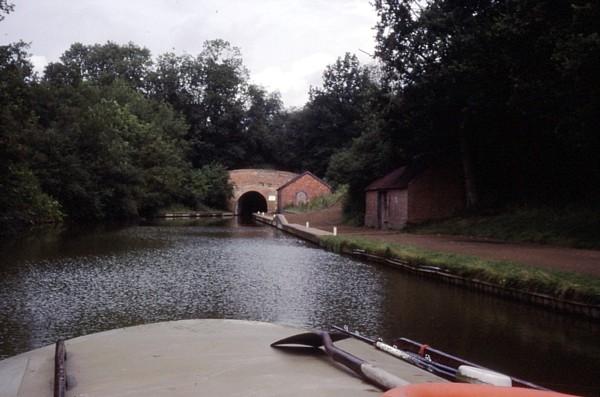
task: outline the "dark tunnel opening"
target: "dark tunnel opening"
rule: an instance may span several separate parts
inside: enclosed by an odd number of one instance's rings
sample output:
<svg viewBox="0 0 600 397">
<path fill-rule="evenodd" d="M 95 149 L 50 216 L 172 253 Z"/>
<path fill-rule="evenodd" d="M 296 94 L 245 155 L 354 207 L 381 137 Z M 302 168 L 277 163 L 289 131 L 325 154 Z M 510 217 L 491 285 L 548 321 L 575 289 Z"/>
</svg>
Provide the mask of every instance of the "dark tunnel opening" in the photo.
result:
<svg viewBox="0 0 600 397">
<path fill-rule="evenodd" d="M 266 212 L 268 207 L 267 206 L 267 202 L 264 196 L 260 193 L 252 191 L 245 193 L 238 199 L 237 214 L 243 219 L 247 220 L 251 220 L 252 216 L 252 213 L 259 212 Z"/>
</svg>

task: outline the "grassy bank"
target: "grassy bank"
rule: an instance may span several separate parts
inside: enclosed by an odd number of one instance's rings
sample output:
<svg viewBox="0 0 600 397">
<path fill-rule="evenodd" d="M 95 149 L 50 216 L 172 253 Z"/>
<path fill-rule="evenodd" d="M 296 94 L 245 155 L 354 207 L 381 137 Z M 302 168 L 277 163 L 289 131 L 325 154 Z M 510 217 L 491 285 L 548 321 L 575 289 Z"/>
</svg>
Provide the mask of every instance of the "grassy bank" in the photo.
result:
<svg viewBox="0 0 600 397">
<path fill-rule="evenodd" d="M 311 200 L 306 203 L 296 206 L 290 206 L 285 208 L 285 212 L 296 213 L 301 213 L 321 210 L 329 208 L 344 200 L 347 194 L 347 186 L 341 186 L 340 188 L 330 195 L 322 196 L 317 197 Z"/>
<path fill-rule="evenodd" d="M 360 238 L 332 237 L 321 238 L 321 245 L 338 253 L 355 249 L 360 249 L 369 253 L 402 260 L 416 266 L 421 265 L 438 267 L 449 273 L 473 279 L 489 282 L 500 286 L 549 295 L 558 298 L 593 304 L 600 304 L 600 279 L 585 275 L 547 270 L 505 261 L 491 261 L 475 257 L 444 253 L 393 243 L 387 243 Z"/>
<path fill-rule="evenodd" d="M 491 238 L 509 241 L 528 242 L 583 248 L 593 248 L 600 249 L 600 210 L 585 208 L 566 208 L 562 209 L 546 208 L 516 208 L 503 211 L 493 215 L 475 215 L 453 218 L 443 221 L 410 227 L 408 231 L 413 233 L 428 234 L 444 234 L 473 236 Z"/>
</svg>

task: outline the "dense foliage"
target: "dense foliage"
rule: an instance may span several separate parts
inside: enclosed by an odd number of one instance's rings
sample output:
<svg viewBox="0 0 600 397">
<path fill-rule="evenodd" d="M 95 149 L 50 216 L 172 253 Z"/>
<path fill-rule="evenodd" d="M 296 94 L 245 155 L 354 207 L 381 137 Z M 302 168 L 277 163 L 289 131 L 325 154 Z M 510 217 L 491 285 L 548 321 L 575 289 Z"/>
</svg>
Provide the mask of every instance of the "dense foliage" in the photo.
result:
<svg viewBox="0 0 600 397">
<path fill-rule="evenodd" d="M 193 128 L 198 114 L 205 110 L 206 101 L 187 98 L 168 98 L 159 92 L 160 75 L 147 50 L 130 43 L 124 46 L 109 42 L 104 45 L 85 46 L 76 43 L 62 55 L 60 62 L 49 64 L 41 78 L 34 74 L 24 43 L 17 43 L 0 47 L 0 149 L 1 153 L 0 184 L 0 218 L 6 232 L 31 224 L 57 221 L 65 216 L 78 221 L 122 219 L 155 214 L 159 209 L 175 204 L 181 204 L 196 208 L 201 206 L 224 207 L 231 193 L 226 167 L 231 158 L 214 151 L 200 150 L 196 144 L 209 133 Z M 207 95 L 210 84 L 231 84 L 245 90 L 245 80 L 214 82 L 224 76 L 218 73 L 216 77 L 205 78 L 193 87 L 196 93 L 201 91 Z M 227 150 L 230 129 L 211 131 L 215 135 L 222 135 L 218 150 Z M 241 118 L 235 127 L 237 132 L 244 131 L 244 117 L 253 107 L 243 105 L 240 109 Z M 227 62 L 211 59 L 205 62 L 198 61 L 199 68 L 224 66 Z M 228 102 L 230 93 L 218 90 L 211 94 L 214 101 Z M 252 98 L 256 102 L 263 98 L 268 101 L 270 97 L 266 92 L 254 89 Z M 229 44 L 219 41 L 206 43 L 207 48 Z M 209 110 L 201 115 L 205 121 L 211 117 Z"/>
<path fill-rule="evenodd" d="M 6 0 L 0 0 L 0 21 L 1 21 L 6 17 L 2 14 L 7 14 L 13 11 L 14 7 L 14 4 L 10 3 Z"/>
<path fill-rule="evenodd" d="M 33 222 L 33 220 L 56 221 L 62 218 L 62 214 L 59 203 L 42 189 L 40 182 L 33 172 L 29 161 L 32 151 L 27 138 L 40 132 L 34 113 L 32 112 L 34 97 L 30 89 L 30 85 L 33 79 L 32 65 L 30 64 L 24 51 L 25 43 L 17 43 L 9 46 L 0 46 L 0 221 L 3 226 L 1 230 L 6 233 L 11 228 L 17 228 Z"/>
<path fill-rule="evenodd" d="M 378 15 L 376 56 L 378 65 L 361 65 L 355 55 L 346 54 L 324 69 L 322 85 L 310 89 L 308 102 L 300 109 L 285 109 L 279 96 L 251 83 L 239 50 L 223 40 L 208 41 L 197 56 L 166 53 L 154 58 L 148 49 L 132 44 L 73 44 L 56 63 L 49 64 L 41 77 L 36 75 L 28 58 L 27 45 L 21 42 L 0 46 L 0 222 L 10 226 L 58 220 L 65 216 L 78 220 L 97 220 L 147 215 L 174 204 L 222 207 L 231 193 L 226 169 L 246 167 L 275 167 L 292 171 L 309 170 L 336 185 L 348 185 L 347 212 L 359 216 L 363 210 L 365 185 L 416 156 L 457 156 L 463 165 L 468 202 L 475 209 L 526 203 L 551 205 L 598 200 L 600 181 L 600 76 L 600 33 L 598 27 L 600 4 L 589 0 L 374 0 Z M 13 4 L 0 0 L 0 20 L 13 10 Z"/>
<path fill-rule="evenodd" d="M 600 77 L 594 72 L 600 65 L 599 2 L 583 0 L 496 0 L 478 1 L 432 0 L 426 2 L 411 0 L 379 0 L 374 3 L 380 18 L 377 28 L 377 54 L 384 65 L 387 79 L 394 88 L 394 94 L 402 99 L 397 111 L 403 119 L 400 128 L 408 138 L 405 143 L 413 153 L 457 150 L 463 160 L 471 204 L 495 205 L 513 201 L 543 202 L 549 204 L 557 204 L 598 193 L 600 178 L 598 119 L 600 115 Z"/>
<path fill-rule="evenodd" d="M 503 0 L 471 1 L 449 0 L 378 0 L 373 3 L 378 14 L 376 55 L 380 68 L 369 76 L 368 90 L 350 90 L 350 100 L 333 87 L 355 87 L 349 73 L 330 73 L 337 69 L 348 69 L 348 56 L 325 70 L 323 85 L 297 115 L 296 126 L 310 126 L 297 139 L 308 149 L 302 159 L 336 183 L 348 183 L 350 198 L 345 209 L 359 217 L 364 209 L 364 187 L 374 179 L 418 156 L 459 158 L 463 166 L 468 205 L 476 211 L 519 205 L 564 207 L 568 205 L 597 208 L 600 192 L 600 135 L 598 131 L 600 112 L 600 55 L 600 3 L 587 0 Z M 345 102 L 352 110 L 344 109 Z M 332 78 L 339 84 L 330 84 Z"/>
</svg>

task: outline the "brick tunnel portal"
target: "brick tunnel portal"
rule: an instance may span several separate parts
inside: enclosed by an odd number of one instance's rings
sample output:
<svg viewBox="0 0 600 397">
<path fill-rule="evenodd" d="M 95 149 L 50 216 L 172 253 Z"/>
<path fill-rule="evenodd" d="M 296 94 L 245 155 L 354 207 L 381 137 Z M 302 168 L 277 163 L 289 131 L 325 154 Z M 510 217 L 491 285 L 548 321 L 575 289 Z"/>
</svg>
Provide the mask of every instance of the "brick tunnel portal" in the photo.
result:
<svg viewBox="0 0 600 397">
<path fill-rule="evenodd" d="M 229 199 L 228 209 L 237 215 L 241 215 L 241 211 L 250 210 L 252 206 L 256 207 L 254 211 L 263 211 L 273 213 L 277 211 L 277 189 L 284 184 L 298 175 L 294 173 L 277 170 L 251 169 L 240 169 L 229 171 L 230 181 L 233 186 L 233 196 Z M 245 194 L 254 192 L 255 194 L 246 197 Z"/>
<path fill-rule="evenodd" d="M 238 214 L 243 217 L 251 217 L 252 213 L 259 212 L 267 212 L 268 209 L 267 200 L 261 193 L 254 191 L 250 191 L 245 193 L 240 196 L 237 202 L 236 214 Z"/>
</svg>

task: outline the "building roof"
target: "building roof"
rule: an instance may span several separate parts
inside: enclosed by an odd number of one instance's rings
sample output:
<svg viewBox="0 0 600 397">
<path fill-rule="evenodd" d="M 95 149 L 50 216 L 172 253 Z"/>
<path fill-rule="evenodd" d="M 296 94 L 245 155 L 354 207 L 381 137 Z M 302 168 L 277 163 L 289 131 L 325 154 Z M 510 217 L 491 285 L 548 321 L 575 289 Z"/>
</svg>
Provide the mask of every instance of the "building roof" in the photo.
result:
<svg viewBox="0 0 600 397">
<path fill-rule="evenodd" d="M 407 188 L 410 181 L 425 169 L 425 165 L 423 161 L 413 161 L 409 164 L 398 168 L 384 176 L 374 181 L 366 187 L 365 191 L 384 190 L 390 190 L 403 189 Z"/>
<path fill-rule="evenodd" d="M 306 171 L 302 173 L 291 179 L 277 189 L 277 191 L 278 191 L 292 184 L 304 176 L 307 175 L 318 181 L 329 188 L 331 191 L 331 186 L 326 182 L 309 171 Z"/>
</svg>

